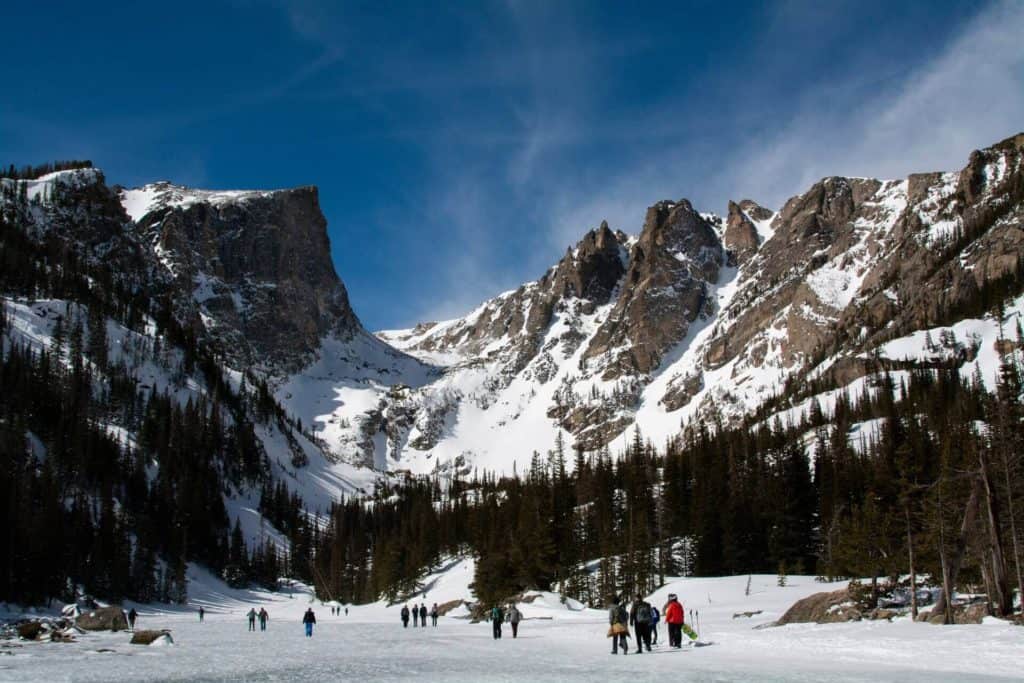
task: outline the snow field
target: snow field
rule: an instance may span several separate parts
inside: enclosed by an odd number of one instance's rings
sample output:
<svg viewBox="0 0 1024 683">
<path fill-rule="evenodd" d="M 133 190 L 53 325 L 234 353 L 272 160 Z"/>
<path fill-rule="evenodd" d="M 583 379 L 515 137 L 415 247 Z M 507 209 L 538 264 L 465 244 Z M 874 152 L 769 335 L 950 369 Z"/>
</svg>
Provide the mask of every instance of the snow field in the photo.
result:
<svg viewBox="0 0 1024 683">
<path fill-rule="evenodd" d="M 834 590 L 843 585 L 819 583 L 810 577 L 790 576 L 786 587 L 779 588 L 774 575 L 752 575 L 750 596 L 746 596 L 747 576 L 672 580 L 647 599 L 660 608 L 670 591 L 679 594 L 687 614 L 699 612 L 701 640 L 715 643 L 708 647 L 669 650 L 664 623 L 659 626 L 662 645 L 654 647 L 655 657 L 611 657 L 605 611 L 563 606 L 558 595 L 543 592 L 535 602 L 519 604 L 525 620 L 515 641 L 506 625 L 502 641 L 493 641 L 490 624 L 442 616 L 438 628 L 401 628 L 398 605 L 349 606 L 349 616 L 331 616 L 329 608 L 313 600 L 318 622 L 312 639 L 303 638 L 300 615 L 312 604 L 309 589 L 299 583 L 278 593 L 230 589 L 206 572 L 190 567 L 190 604 L 186 607 L 139 606 L 139 628 L 171 628 L 175 646 L 158 648 L 129 645 L 127 633 L 85 634 L 75 644 L 19 643 L 0 659 L 0 681 L 110 681 L 319 681 L 323 680 L 426 681 L 587 681 L 607 677 L 681 677 L 695 681 L 984 681 L 1019 680 L 1019 653 L 1024 641 L 1024 630 L 993 619 L 984 625 L 942 627 L 899 620 L 754 629 L 777 619 L 794 601 L 816 592 Z M 471 597 L 467 583 L 472 579 L 473 561 L 450 560 L 425 580 L 426 604 Z M 262 605 L 271 614 L 267 632 L 248 633 L 244 613 Z M 734 613 L 761 610 L 751 618 L 733 618 Z M 205 623 L 199 624 L 196 611 L 201 604 L 206 611 Z"/>
</svg>

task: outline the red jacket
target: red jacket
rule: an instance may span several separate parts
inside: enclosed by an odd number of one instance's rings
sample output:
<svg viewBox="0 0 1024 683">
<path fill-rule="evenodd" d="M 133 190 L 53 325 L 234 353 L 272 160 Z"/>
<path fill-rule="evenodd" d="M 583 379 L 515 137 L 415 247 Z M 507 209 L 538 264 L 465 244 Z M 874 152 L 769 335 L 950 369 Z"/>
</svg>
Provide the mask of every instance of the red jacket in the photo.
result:
<svg viewBox="0 0 1024 683">
<path fill-rule="evenodd" d="M 671 624 L 684 624 L 684 613 L 683 606 L 677 600 L 669 601 L 663 610 L 666 623 Z"/>
</svg>

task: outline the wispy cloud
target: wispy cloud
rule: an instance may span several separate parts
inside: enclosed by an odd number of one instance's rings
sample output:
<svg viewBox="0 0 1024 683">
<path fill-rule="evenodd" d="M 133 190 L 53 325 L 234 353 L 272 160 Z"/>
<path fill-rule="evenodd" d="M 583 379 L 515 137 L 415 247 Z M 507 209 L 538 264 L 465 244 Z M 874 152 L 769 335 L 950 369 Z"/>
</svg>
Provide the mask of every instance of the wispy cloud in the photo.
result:
<svg viewBox="0 0 1024 683">
<path fill-rule="evenodd" d="M 914 68 L 863 74 L 800 95 L 798 107 L 771 133 L 758 132 L 724 141 L 720 153 L 711 159 L 695 154 L 689 140 L 664 151 L 662 164 L 637 164 L 620 170 L 596 198 L 561 199 L 553 206 L 551 232 L 556 244 L 564 243 L 572 234 L 604 217 L 634 230 L 639 226 L 643 208 L 659 198 L 696 197 L 704 210 L 723 211 L 728 200 L 751 197 L 773 208 L 827 175 L 901 177 L 916 171 L 955 170 L 963 166 L 970 151 L 1024 130 L 1024 2 L 998 2 L 974 18 L 931 60 Z"/>
</svg>

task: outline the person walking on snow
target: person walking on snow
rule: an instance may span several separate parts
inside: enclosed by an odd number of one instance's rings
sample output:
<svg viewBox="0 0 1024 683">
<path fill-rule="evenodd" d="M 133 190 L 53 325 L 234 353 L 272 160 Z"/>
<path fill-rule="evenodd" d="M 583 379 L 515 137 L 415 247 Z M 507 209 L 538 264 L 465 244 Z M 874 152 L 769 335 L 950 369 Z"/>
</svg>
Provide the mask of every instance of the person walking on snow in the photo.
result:
<svg viewBox="0 0 1024 683">
<path fill-rule="evenodd" d="M 258 617 L 261 631 L 266 631 L 266 627 L 269 615 L 265 608 L 261 608 L 258 614 Z"/>
<path fill-rule="evenodd" d="M 419 611 L 416 605 L 413 603 L 412 610 L 413 626 L 416 627 L 418 626 Z"/>
<path fill-rule="evenodd" d="M 644 652 L 644 646 L 648 652 L 651 652 L 651 623 L 652 617 L 650 604 L 643 600 L 642 595 L 637 595 L 631 608 L 629 617 L 630 623 L 633 626 L 636 639 L 637 654 Z"/>
<path fill-rule="evenodd" d="M 436 627 L 439 614 L 438 609 L 437 603 L 434 603 L 431 609 L 430 615 L 431 617 L 433 627 Z"/>
<path fill-rule="evenodd" d="M 517 638 L 518 627 L 522 617 L 521 613 L 513 603 L 509 609 L 509 622 L 511 626 L 513 638 Z"/>
<path fill-rule="evenodd" d="M 138 615 L 137 611 L 133 607 L 128 614 L 128 620 L 131 630 L 135 630 L 135 625 Z"/>
<path fill-rule="evenodd" d="M 316 617 L 311 607 L 307 609 L 302 621 L 305 627 L 305 635 L 307 638 L 312 637 L 313 631 L 313 627 L 316 622 Z"/>
<path fill-rule="evenodd" d="M 658 642 L 658 630 L 657 626 L 660 620 L 661 616 L 655 605 L 651 605 L 652 620 L 651 624 L 652 642 L 656 646 Z"/>
<path fill-rule="evenodd" d="M 199 619 L 200 623 L 202 623 L 204 619 L 204 615 L 205 613 L 204 608 L 200 605 L 198 612 Z"/>
<path fill-rule="evenodd" d="M 492 622 L 492 633 L 494 639 L 500 639 L 502 635 L 502 623 L 504 620 L 504 613 L 500 606 L 495 605 L 490 612 L 490 618 Z"/>
<path fill-rule="evenodd" d="M 251 608 L 247 614 L 248 621 L 249 631 L 254 632 L 255 630 L 255 622 L 257 614 L 254 608 Z"/>
<path fill-rule="evenodd" d="M 611 654 L 618 654 L 620 644 L 623 656 L 628 654 L 628 647 L 627 643 L 628 631 L 628 613 L 625 607 L 621 605 L 618 598 L 614 598 L 609 611 L 609 626 L 608 637 L 612 637 L 613 648 Z"/>
<path fill-rule="evenodd" d="M 425 605 L 421 603 L 419 611 L 421 626 L 425 629 L 427 622 L 427 615 L 428 611 Z"/>
<path fill-rule="evenodd" d="M 663 608 L 662 612 L 668 628 L 670 647 L 681 648 L 682 640 L 682 629 L 684 622 L 684 612 L 682 604 L 679 602 L 675 594 L 669 594 L 668 601 Z"/>
<path fill-rule="evenodd" d="M 410 613 L 408 606 L 408 604 L 402 608 L 401 613 L 401 619 L 403 623 L 403 628 L 408 628 Z"/>
</svg>

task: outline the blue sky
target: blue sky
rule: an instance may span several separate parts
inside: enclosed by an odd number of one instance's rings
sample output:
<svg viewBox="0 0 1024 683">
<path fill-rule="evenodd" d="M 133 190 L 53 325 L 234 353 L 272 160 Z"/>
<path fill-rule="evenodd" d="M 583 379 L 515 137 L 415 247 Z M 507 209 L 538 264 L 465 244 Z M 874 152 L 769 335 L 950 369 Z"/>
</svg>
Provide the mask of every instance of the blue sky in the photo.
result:
<svg viewBox="0 0 1024 683">
<path fill-rule="evenodd" d="M 824 174 L 899 176 L 911 171 L 960 168 L 970 150 L 1024 129 L 1024 2 L 787 2 L 726 5 L 720 2 L 606 3 L 593 1 L 413 3 L 207 1 L 200 3 L 10 3 L 1 11 L 0 40 L 6 59 L 6 87 L 0 90 L 0 162 L 22 164 L 57 158 L 91 158 L 107 173 L 108 181 L 131 186 L 160 179 L 209 188 L 264 188 L 317 184 L 329 226 L 336 268 L 348 287 L 357 313 L 372 330 L 463 314 L 484 299 L 537 277 L 590 228 L 607 218 L 612 227 L 638 232 L 645 207 L 661 198 L 689 197 L 700 210 L 723 212 L 728 200 L 749 197 L 774 208 Z"/>
</svg>

